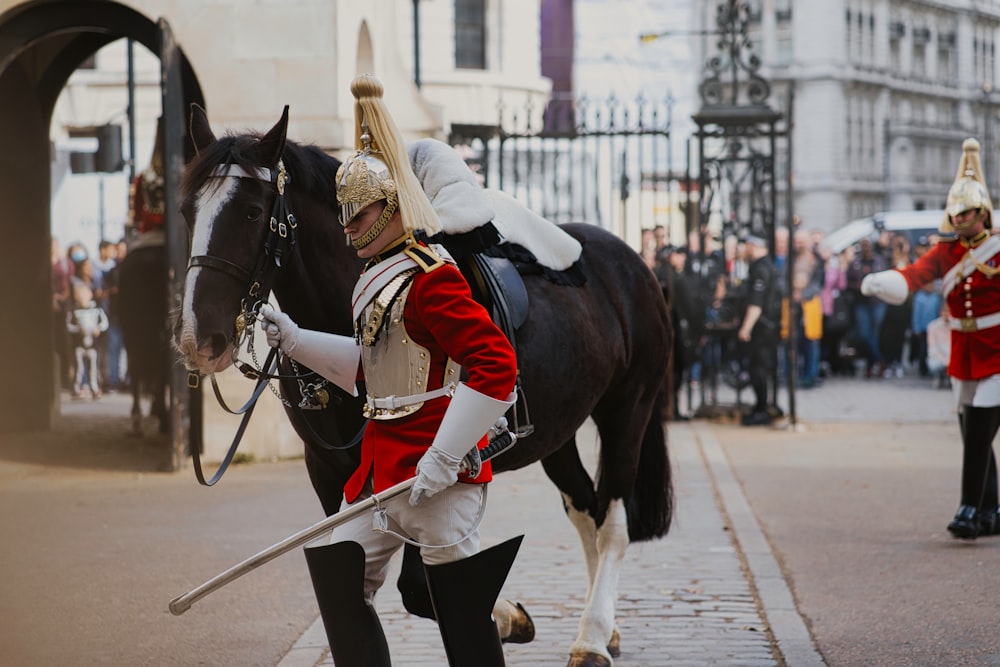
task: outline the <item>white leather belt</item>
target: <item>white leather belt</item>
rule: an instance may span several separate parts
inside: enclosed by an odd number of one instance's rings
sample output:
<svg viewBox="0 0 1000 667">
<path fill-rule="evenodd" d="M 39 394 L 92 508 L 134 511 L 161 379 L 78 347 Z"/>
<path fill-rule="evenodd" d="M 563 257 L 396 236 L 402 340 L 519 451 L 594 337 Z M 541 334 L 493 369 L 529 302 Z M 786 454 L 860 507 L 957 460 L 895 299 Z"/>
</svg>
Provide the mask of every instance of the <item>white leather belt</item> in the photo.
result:
<svg viewBox="0 0 1000 667">
<path fill-rule="evenodd" d="M 992 314 L 980 317 L 952 318 L 949 319 L 949 325 L 952 330 L 964 332 L 973 332 L 990 328 L 1000 325 L 1000 311 Z"/>
<path fill-rule="evenodd" d="M 428 392 L 400 397 L 395 395 L 379 398 L 368 396 L 367 403 L 371 408 L 385 410 L 395 410 L 443 396 L 447 395 L 452 396 L 458 386 L 454 383 L 450 383 L 440 388 Z"/>
</svg>

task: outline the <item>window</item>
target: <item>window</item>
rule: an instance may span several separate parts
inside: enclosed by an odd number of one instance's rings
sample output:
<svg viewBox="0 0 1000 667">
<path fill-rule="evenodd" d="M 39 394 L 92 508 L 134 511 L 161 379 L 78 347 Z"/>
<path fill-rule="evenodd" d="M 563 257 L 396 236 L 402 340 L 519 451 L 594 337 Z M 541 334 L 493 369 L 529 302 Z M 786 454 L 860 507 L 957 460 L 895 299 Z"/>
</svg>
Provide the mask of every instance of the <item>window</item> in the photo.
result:
<svg viewBox="0 0 1000 667">
<path fill-rule="evenodd" d="M 485 0 L 455 0 L 455 62 L 456 68 L 465 69 L 486 69 L 485 43 L 486 39 L 485 12 Z"/>
</svg>

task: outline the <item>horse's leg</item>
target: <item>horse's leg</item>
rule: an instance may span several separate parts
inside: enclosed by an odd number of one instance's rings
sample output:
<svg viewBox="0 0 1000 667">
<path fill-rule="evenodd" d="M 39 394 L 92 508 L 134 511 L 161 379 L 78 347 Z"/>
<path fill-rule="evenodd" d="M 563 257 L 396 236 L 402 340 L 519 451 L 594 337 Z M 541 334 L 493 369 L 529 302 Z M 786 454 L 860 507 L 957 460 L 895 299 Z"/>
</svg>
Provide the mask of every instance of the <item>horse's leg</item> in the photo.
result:
<svg viewBox="0 0 1000 667">
<path fill-rule="evenodd" d="M 634 391 L 627 402 L 622 402 L 621 393 L 616 393 L 599 404 L 592 416 L 601 441 L 595 506 L 589 516 L 582 516 L 576 521 L 583 526 L 582 537 L 593 529 L 596 553 L 588 599 L 580 621 L 580 633 L 571 650 L 570 667 L 604 667 L 611 664 L 610 657 L 618 655 L 620 638 L 614 619 L 619 576 L 630 539 L 647 540 L 665 534 L 670 522 L 672 503 L 669 459 L 666 452 L 665 436 L 660 409 L 665 396 L 656 383 L 648 392 Z M 586 521 L 591 516 L 595 521 L 592 528 Z M 606 642 L 608 655 L 601 650 Z M 626 512 L 626 499 L 632 513 Z"/>
<path fill-rule="evenodd" d="M 562 494 L 565 511 L 580 536 L 588 572 L 588 587 L 585 608 L 581 618 L 578 635 L 570 650 L 569 667 L 608 667 L 619 653 L 619 634 L 614 622 L 614 604 L 617 588 L 617 563 L 619 568 L 628 537 L 623 504 L 614 505 L 599 526 L 597 496 L 592 479 L 580 460 L 574 438 L 554 453 L 542 460 L 544 470 Z"/>
</svg>

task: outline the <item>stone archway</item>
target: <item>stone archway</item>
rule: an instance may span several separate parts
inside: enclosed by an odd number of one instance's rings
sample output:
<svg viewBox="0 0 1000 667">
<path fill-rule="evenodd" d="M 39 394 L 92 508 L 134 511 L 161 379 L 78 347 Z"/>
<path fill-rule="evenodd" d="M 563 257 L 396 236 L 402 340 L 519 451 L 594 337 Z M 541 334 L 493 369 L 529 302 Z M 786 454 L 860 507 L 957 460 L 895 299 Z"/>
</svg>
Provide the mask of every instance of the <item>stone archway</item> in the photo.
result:
<svg viewBox="0 0 1000 667">
<path fill-rule="evenodd" d="M 23 3 L 0 15 L 0 99 L 6 100 L 0 107 L 0 216 L 0 236 L 5 246 L 4 261 L 0 263 L 0 280 L 5 296 L 0 327 L 0 349 L 5 350 L 3 365 L 5 381 L 0 382 L 0 433 L 50 428 L 57 399 L 52 336 L 50 248 L 51 198 L 49 129 L 54 105 L 69 76 L 84 60 L 107 43 L 129 37 L 155 53 L 160 52 L 160 29 L 156 22 L 129 7 L 113 2 L 87 2 L 56 0 Z M 181 51 L 179 68 L 184 102 L 205 102 L 189 62 Z"/>
</svg>

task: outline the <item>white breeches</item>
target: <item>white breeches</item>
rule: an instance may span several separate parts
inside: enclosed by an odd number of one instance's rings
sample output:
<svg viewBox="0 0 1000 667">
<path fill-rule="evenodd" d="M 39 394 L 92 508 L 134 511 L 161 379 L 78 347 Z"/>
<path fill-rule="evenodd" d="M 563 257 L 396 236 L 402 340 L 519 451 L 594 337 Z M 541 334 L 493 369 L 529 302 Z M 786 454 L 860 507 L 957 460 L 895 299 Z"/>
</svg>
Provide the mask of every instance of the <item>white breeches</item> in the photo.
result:
<svg viewBox="0 0 1000 667">
<path fill-rule="evenodd" d="M 382 505 L 387 513 L 388 529 L 423 545 L 444 545 L 459 541 L 456 545 L 442 548 L 421 547 L 421 556 L 424 563 L 430 565 L 448 563 L 474 555 L 481 550 L 478 522 L 486 485 L 457 483 L 429 498 L 425 497 L 417 507 L 410 507 L 408 492 Z M 366 556 L 364 599 L 372 605 L 375 592 L 385 583 L 390 559 L 404 543 L 392 534 L 376 532 L 373 528 L 373 513 L 366 513 L 335 528 L 329 538 L 330 544 L 352 540 L 363 546 Z"/>
<path fill-rule="evenodd" d="M 1000 375 L 994 375 L 981 380 L 962 381 L 952 378 L 953 395 L 958 406 L 967 405 L 975 407 L 993 407 L 1000 406 Z"/>
</svg>

